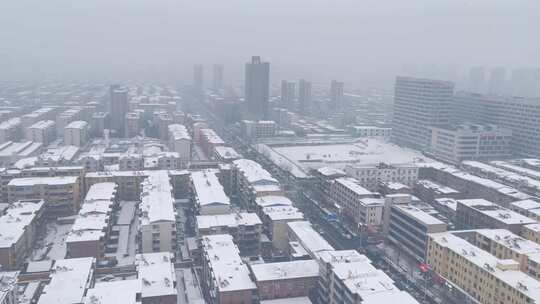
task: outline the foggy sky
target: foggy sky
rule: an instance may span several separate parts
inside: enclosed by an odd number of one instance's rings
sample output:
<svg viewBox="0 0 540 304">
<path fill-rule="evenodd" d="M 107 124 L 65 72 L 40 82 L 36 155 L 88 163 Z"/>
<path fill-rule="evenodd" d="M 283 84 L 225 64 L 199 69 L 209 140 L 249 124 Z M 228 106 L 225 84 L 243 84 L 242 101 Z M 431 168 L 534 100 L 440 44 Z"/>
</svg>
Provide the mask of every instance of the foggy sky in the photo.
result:
<svg viewBox="0 0 540 304">
<path fill-rule="evenodd" d="M 243 65 L 251 55 L 258 55 L 271 62 L 272 80 L 305 78 L 317 81 L 327 81 L 333 78 L 358 86 L 387 85 L 404 64 L 446 70 L 462 70 L 472 65 L 517 67 L 526 66 L 540 66 L 540 4 L 537 0 L 231 0 L 10 0 L 1 0 L 0 5 L 0 79 L 46 80 L 50 79 L 77 80 L 121 81 L 130 79 L 143 80 L 191 82 L 192 64 L 201 63 L 207 65 L 205 80 L 209 82 L 212 62 L 225 64 L 225 83 L 238 84 L 243 78 Z"/>
</svg>

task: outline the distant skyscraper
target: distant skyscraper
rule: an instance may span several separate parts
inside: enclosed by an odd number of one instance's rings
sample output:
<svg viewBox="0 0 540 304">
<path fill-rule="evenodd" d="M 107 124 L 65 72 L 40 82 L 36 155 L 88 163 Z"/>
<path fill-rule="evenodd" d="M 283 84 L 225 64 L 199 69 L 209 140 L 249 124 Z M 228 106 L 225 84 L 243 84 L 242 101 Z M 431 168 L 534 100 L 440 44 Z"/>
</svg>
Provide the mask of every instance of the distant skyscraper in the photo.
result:
<svg viewBox="0 0 540 304">
<path fill-rule="evenodd" d="M 285 80 L 282 80 L 281 85 L 281 107 L 287 108 L 290 109 L 294 109 L 295 104 L 294 106 L 296 91 L 295 93 L 296 87 L 294 82 L 289 82 Z"/>
<path fill-rule="evenodd" d="M 267 62 L 261 62 L 261 58 L 258 56 L 253 56 L 251 62 L 246 63 L 245 68 L 245 98 L 247 105 L 247 110 L 258 118 L 264 118 L 268 117 L 269 87 L 269 78 L 270 64 Z"/>
<path fill-rule="evenodd" d="M 310 110 L 311 106 L 311 82 L 306 81 L 302 78 L 299 82 L 298 87 L 298 105 L 300 114 L 306 115 L 309 110 Z"/>
<path fill-rule="evenodd" d="M 507 91 L 506 86 L 507 86 L 506 82 L 507 78 L 506 73 L 506 69 L 502 67 L 496 67 L 491 70 L 488 87 L 488 90 L 489 94 L 494 95 L 502 95 Z"/>
<path fill-rule="evenodd" d="M 110 123 L 111 130 L 113 131 L 113 136 L 120 137 L 124 137 L 124 123 L 125 117 L 128 111 L 128 92 L 126 88 L 123 88 L 117 85 L 114 85 L 110 87 Z"/>
<path fill-rule="evenodd" d="M 218 90 L 222 89 L 223 85 L 223 65 L 218 64 L 214 64 L 213 67 L 213 88 L 214 90 Z"/>
<path fill-rule="evenodd" d="M 343 82 L 339 82 L 335 80 L 332 80 L 330 88 L 330 98 L 332 105 L 336 107 L 337 108 L 342 108 L 344 105 L 344 84 Z"/>
<path fill-rule="evenodd" d="M 198 91 L 201 91 L 203 88 L 203 65 L 199 64 L 195 64 L 193 68 L 193 88 Z"/>
<path fill-rule="evenodd" d="M 482 93 L 484 92 L 485 84 L 485 71 L 484 67 L 472 67 L 469 72 L 469 91 L 476 93 Z"/>
<path fill-rule="evenodd" d="M 449 122 L 451 114 L 451 108 L 453 97 L 454 85 L 452 82 L 406 77 L 397 77 L 395 85 L 394 106 L 394 111 L 391 141 L 409 146 L 424 149 L 430 148 L 431 138 L 430 126 L 445 124 Z"/>
</svg>

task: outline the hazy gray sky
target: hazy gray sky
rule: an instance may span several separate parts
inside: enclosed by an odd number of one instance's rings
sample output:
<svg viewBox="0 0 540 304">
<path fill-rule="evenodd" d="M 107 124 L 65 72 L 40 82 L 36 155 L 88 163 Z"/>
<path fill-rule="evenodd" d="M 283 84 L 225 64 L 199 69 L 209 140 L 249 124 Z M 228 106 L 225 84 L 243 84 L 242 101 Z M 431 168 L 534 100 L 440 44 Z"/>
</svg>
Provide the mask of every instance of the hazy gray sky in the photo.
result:
<svg viewBox="0 0 540 304">
<path fill-rule="evenodd" d="M 285 78 L 295 79 L 302 77 L 319 81 L 335 78 L 357 85 L 384 84 L 406 64 L 446 67 L 471 65 L 540 66 L 540 4 L 537 0 L 240 0 L 37 0 L 2 0 L 0 6 L 0 79 L 80 79 L 103 80 L 145 79 L 190 81 L 192 63 L 224 63 L 226 71 L 226 83 L 237 82 L 242 79 L 243 64 L 252 55 L 259 55 L 271 62 L 272 82 Z"/>
</svg>

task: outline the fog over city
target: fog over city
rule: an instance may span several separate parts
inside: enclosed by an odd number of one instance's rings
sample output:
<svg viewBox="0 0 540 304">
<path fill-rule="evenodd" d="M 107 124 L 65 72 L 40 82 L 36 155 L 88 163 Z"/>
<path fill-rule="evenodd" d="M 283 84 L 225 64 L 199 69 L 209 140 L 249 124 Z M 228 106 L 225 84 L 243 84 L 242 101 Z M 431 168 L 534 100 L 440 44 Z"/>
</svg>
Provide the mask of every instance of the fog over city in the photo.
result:
<svg viewBox="0 0 540 304">
<path fill-rule="evenodd" d="M 0 304 L 540 304 L 540 10 L 540 0 L 34 0 L 0 0 Z"/>
<path fill-rule="evenodd" d="M 394 75 L 406 67 L 420 74 L 454 80 L 472 66 L 503 66 L 508 68 L 540 66 L 540 40 L 535 38 L 535 32 L 540 26 L 540 2 L 532 0 L 408 0 L 340 0 L 334 1 L 312 0 L 167 0 L 145 1 L 141 0 L 39 1 L 18 0 L 0 2 L 0 79 L 64 79 L 189 81 L 191 63 L 223 63 L 227 68 L 227 75 L 231 81 L 241 82 L 243 60 L 253 54 L 260 54 L 272 62 L 271 76 L 276 82 L 283 78 L 309 78 L 316 82 L 338 79 L 359 87 L 392 85 Z"/>
</svg>

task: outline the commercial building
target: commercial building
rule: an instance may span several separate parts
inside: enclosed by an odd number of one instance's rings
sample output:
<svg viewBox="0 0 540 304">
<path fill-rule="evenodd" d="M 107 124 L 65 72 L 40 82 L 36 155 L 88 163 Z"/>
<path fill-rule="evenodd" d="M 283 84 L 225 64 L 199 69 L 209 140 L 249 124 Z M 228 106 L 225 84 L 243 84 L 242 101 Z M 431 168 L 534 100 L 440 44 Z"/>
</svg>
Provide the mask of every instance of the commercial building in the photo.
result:
<svg viewBox="0 0 540 304">
<path fill-rule="evenodd" d="M 242 204 L 246 209 L 251 211 L 256 208 L 256 201 L 257 197 L 269 195 L 281 195 L 283 194 L 278 181 L 267 171 L 259 164 L 251 160 L 245 159 L 241 159 L 233 161 L 233 193 L 238 196 Z"/>
<path fill-rule="evenodd" d="M 447 230 L 447 225 L 440 220 L 416 207 L 408 205 L 393 205 L 390 210 L 390 218 L 388 224 L 388 233 L 387 237 L 389 241 L 396 245 L 399 249 L 404 251 L 417 260 L 417 261 L 424 262 L 426 258 L 425 254 L 427 246 L 427 234 L 432 233 L 443 232 Z"/>
<path fill-rule="evenodd" d="M 511 210 L 495 204 L 489 201 L 482 199 L 457 200 L 457 206 L 455 222 L 457 229 L 481 229 L 485 228 L 498 229 L 505 229 L 519 235 L 523 226 L 536 223 L 537 221 L 520 214 Z"/>
<path fill-rule="evenodd" d="M 81 197 L 81 190 L 78 176 L 56 176 L 54 177 L 39 177 L 17 178 L 11 180 L 7 185 L 8 201 L 12 202 L 24 200 L 39 200 L 41 199 L 45 201 L 45 207 L 47 215 L 55 217 L 65 215 L 72 215 L 77 213 L 80 207 Z"/>
<path fill-rule="evenodd" d="M 454 97 L 456 121 L 469 122 L 484 124 L 494 124 L 512 131 L 512 139 L 510 145 L 513 154 L 528 157 L 540 157 L 540 130 L 537 119 L 540 115 L 540 107 L 538 107 L 538 99 L 518 97 L 492 96 L 463 92 L 459 92 Z"/>
<path fill-rule="evenodd" d="M 392 164 L 380 163 L 376 165 L 349 165 L 345 166 L 344 170 L 348 175 L 357 179 L 360 185 L 374 191 L 378 188 L 381 183 L 394 182 L 398 182 L 408 186 L 412 187 L 418 178 L 418 172 L 419 168 L 413 164 Z"/>
<path fill-rule="evenodd" d="M 317 287 L 319 275 L 319 263 L 315 260 L 299 260 L 286 262 L 254 264 L 250 266 L 257 286 L 260 300 L 278 299 L 282 298 L 301 297 L 307 297 Z"/>
<path fill-rule="evenodd" d="M 392 141 L 413 147 L 423 149 L 429 148 L 431 141 L 431 133 L 429 127 L 435 125 L 439 125 L 448 123 L 451 117 L 451 108 L 454 88 L 454 84 L 450 82 L 408 77 L 397 77 L 395 85 L 394 102 L 394 109 L 392 129 Z"/>
<path fill-rule="evenodd" d="M 135 259 L 135 263 L 138 274 L 138 278 L 141 282 L 141 304 L 152 304 L 156 303 L 163 304 L 177 304 L 178 291 L 176 287 L 177 283 L 176 278 L 173 260 L 174 255 L 169 252 L 157 252 L 155 253 L 145 253 L 136 255 Z"/>
<path fill-rule="evenodd" d="M 224 234 L 214 235 L 204 236 L 201 241 L 203 254 L 202 271 L 202 289 L 208 291 L 207 303 L 212 304 L 254 303 L 258 300 L 257 291 L 257 287 L 250 277 L 250 271 L 240 257 L 238 249 L 234 243 L 231 235 Z"/>
<path fill-rule="evenodd" d="M 457 164 L 464 160 L 491 160 L 508 158 L 511 154 L 511 148 L 510 143 L 512 139 L 512 130 L 500 128 L 494 125 L 482 125 L 462 124 L 460 125 L 441 125 L 431 127 L 431 151 L 436 158 L 449 163 Z"/>
<path fill-rule="evenodd" d="M 269 109 L 268 105 L 269 99 L 269 84 L 270 64 L 267 62 L 262 62 L 260 56 L 253 56 L 250 62 L 245 64 L 245 99 L 249 113 L 258 118 L 267 118 L 269 114 Z"/>
<path fill-rule="evenodd" d="M 51 120 L 43 120 L 35 123 L 30 126 L 26 130 L 26 139 L 33 142 L 40 142 L 45 145 L 49 145 L 48 144 L 56 139 L 56 131 L 55 122 Z"/>
<path fill-rule="evenodd" d="M 106 242 L 109 238 L 113 223 L 112 214 L 117 202 L 117 193 L 116 191 L 117 185 L 113 183 L 99 183 L 91 186 L 79 211 L 78 215 L 75 219 L 70 231 L 66 238 L 67 257 L 71 258 L 88 257 L 93 257 L 101 261 L 105 256 L 105 250 Z"/>
<path fill-rule="evenodd" d="M 225 194 L 223 186 L 220 183 L 215 170 L 208 169 L 208 170 L 195 171 L 191 173 L 193 199 L 195 207 L 200 215 L 206 215 L 229 214 L 231 205 L 229 197 Z"/>
<path fill-rule="evenodd" d="M 110 101 L 109 106 L 110 120 L 110 126 L 114 136 L 119 137 L 124 137 L 125 118 L 128 111 L 128 90 L 117 85 L 111 85 L 110 90 Z"/>
<path fill-rule="evenodd" d="M 1 213 L 0 220 L 0 266 L 2 270 L 14 270 L 19 268 L 24 262 L 29 253 L 32 251 L 44 210 L 44 202 L 40 200 L 28 201 L 18 201 L 11 204 L 5 211 Z"/>
<path fill-rule="evenodd" d="M 88 123 L 84 121 L 73 121 L 66 126 L 64 132 L 64 145 L 71 145 L 75 146 L 80 147 L 84 146 L 88 140 Z"/>
<path fill-rule="evenodd" d="M 169 176 L 166 171 L 154 171 L 149 173 L 148 177 L 142 182 L 142 185 L 139 209 L 140 210 L 139 225 L 141 248 L 141 253 L 162 252 L 174 252 L 176 248 L 176 212 L 174 209 L 174 199 Z"/>
<path fill-rule="evenodd" d="M 481 303 L 494 304 L 503 302 L 508 303 L 524 304 L 535 303 L 540 297 L 540 282 L 532 277 L 519 270 L 519 263 L 511 259 L 501 259 L 480 248 L 463 238 L 459 237 L 451 232 L 446 232 L 428 235 L 427 263 L 431 269 L 444 279 L 446 283 L 465 293 L 467 297 L 471 298 Z"/>
<path fill-rule="evenodd" d="M 260 247 L 262 228 L 262 223 L 259 217 L 254 213 L 239 212 L 240 213 L 212 215 L 204 215 L 196 216 L 196 221 L 197 235 L 200 237 L 208 235 L 223 234 L 228 234 L 232 236 L 235 243 L 237 245 L 242 256 L 258 256 L 260 252 Z"/>
<path fill-rule="evenodd" d="M 96 266 L 94 258 L 86 257 L 84 258 L 78 258 L 58 260 L 55 261 L 49 275 L 49 283 L 45 286 L 39 299 L 38 304 L 77 303 L 84 303 L 84 298 L 88 289 L 94 284 L 94 274 Z"/>
</svg>

